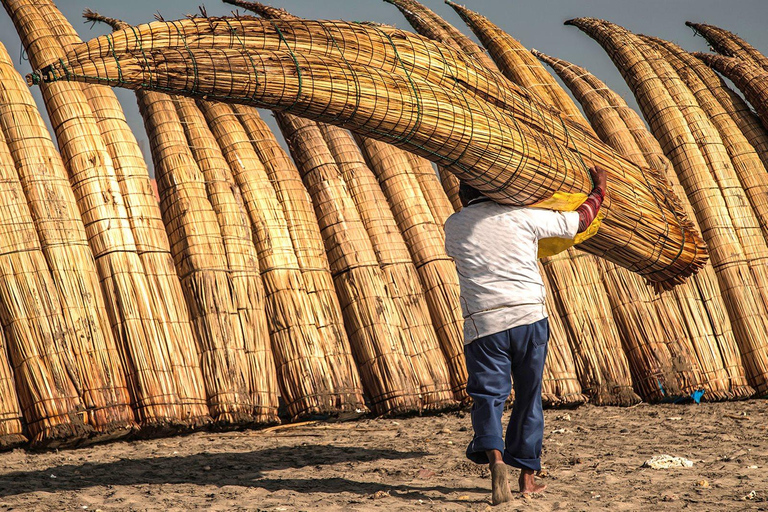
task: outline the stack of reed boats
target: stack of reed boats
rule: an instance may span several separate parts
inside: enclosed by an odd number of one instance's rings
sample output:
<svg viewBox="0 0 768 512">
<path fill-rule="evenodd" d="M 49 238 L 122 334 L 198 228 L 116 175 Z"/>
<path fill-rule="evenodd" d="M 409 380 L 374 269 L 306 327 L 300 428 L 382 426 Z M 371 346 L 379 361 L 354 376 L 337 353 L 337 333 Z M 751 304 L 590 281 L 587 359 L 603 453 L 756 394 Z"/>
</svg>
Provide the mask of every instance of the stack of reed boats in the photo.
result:
<svg viewBox="0 0 768 512">
<path fill-rule="evenodd" d="M 595 235 L 573 248 L 541 260 L 552 334 L 541 397 L 547 406 L 630 405 L 639 401 L 732 400 L 768 394 L 768 281 L 765 270 L 768 253 L 768 96 L 763 85 L 768 59 L 737 35 L 714 26 L 688 23 L 723 55 L 690 53 L 675 44 L 590 17 L 568 21 L 603 45 L 632 89 L 649 126 L 616 93 L 582 67 L 528 48 L 480 14 L 448 1 L 485 49 L 417 0 L 391 0 L 419 34 L 376 24 L 304 20 L 256 1 L 224 0 L 259 16 L 199 17 L 134 26 L 88 10 L 86 19 L 110 24 L 114 33 L 84 42 L 51 0 L 3 0 L 35 69 L 26 82 L 40 85 L 59 149 L 53 143 L 26 85 L 3 50 L 0 56 L 0 185 L 6 189 L 0 251 L 0 450 L 27 443 L 36 448 L 73 446 L 130 436 L 164 435 L 201 428 L 251 428 L 308 418 L 417 414 L 449 410 L 467 403 L 458 276 L 444 248 L 443 223 L 458 208 L 457 187 L 462 179 L 505 204 L 565 208 L 562 197 L 581 197 L 592 188 L 586 168 L 596 164 L 608 168 L 610 187 L 603 224 Z M 110 85 L 134 89 L 149 140 L 160 198 L 156 201 L 142 154 Z M 256 107 L 273 110 L 289 156 Z M 545 63 L 564 81 L 585 114 L 545 68 Z M 752 107 L 730 88 L 718 73 L 734 81 Z"/>
</svg>

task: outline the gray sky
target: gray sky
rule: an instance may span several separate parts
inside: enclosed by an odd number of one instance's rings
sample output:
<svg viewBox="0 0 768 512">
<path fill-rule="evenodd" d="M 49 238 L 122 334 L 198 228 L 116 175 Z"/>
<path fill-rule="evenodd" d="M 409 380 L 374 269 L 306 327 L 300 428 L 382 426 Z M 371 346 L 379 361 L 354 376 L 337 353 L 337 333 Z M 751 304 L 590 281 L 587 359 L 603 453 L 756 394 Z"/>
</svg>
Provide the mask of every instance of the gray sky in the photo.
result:
<svg viewBox="0 0 768 512">
<path fill-rule="evenodd" d="M 691 30 L 684 25 L 685 21 L 710 23 L 736 32 L 763 52 L 768 52 L 768 33 L 764 30 L 768 17 L 768 1 L 763 0 L 464 0 L 468 7 L 486 16 L 528 47 L 565 59 L 587 68 L 625 98 L 636 109 L 634 97 L 602 48 L 576 28 L 563 26 L 563 20 L 582 16 L 599 17 L 622 25 L 633 31 L 672 40 L 689 50 L 707 51 L 707 45 L 703 38 L 694 36 Z M 185 14 L 196 12 L 200 2 L 193 0 L 57 0 L 57 4 L 85 40 L 107 32 L 107 27 L 97 25 L 93 29 L 82 23 L 81 13 L 86 7 L 135 24 L 151 21 L 157 10 L 168 20 L 182 18 Z M 301 17 L 319 19 L 343 19 L 353 21 L 377 21 L 410 30 L 410 26 L 395 7 L 380 0 L 273 0 L 272 5 L 282 7 Z M 13 58 L 18 70 L 25 75 L 30 69 L 29 63 L 21 59 L 21 43 L 7 14 L 0 12 L 0 40 Z M 128 120 L 146 155 L 149 149 L 142 121 L 132 91 L 117 90 Z M 471 33 L 450 7 L 441 0 L 421 0 L 429 7 L 466 33 Z M 204 4 L 209 15 L 225 15 L 231 12 L 233 6 L 209 1 Z M 44 109 L 37 87 L 32 90 L 44 114 Z M 264 115 L 274 129 L 271 116 Z"/>
</svg>

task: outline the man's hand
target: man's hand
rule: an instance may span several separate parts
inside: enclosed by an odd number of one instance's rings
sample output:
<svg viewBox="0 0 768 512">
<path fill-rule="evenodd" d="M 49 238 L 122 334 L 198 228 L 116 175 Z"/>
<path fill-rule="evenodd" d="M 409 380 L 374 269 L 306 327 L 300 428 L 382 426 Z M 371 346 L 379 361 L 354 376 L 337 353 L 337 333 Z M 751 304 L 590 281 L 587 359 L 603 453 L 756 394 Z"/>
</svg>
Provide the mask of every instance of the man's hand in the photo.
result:
<svg viewBox="0 0 768 512">
<path fill-rule="evenodd" d="M 601 189 L 604 193 L 606 190 L 606 185 L 607 179 L 606 174 L 606 170 L 598 165 L 589 168 L 589 172 L 595 187 Z"/>
</svg>

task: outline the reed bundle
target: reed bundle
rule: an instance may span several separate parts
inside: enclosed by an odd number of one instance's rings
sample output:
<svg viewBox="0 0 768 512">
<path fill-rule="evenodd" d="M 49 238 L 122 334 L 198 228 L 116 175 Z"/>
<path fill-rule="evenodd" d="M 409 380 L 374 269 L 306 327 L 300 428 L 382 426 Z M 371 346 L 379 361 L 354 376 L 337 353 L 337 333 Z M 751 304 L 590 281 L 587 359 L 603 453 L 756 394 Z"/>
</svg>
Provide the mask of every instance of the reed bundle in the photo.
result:
<svg viewBox="0 0 768 512">
<path fill-rule="evenodd" d="M 768 129 L 768 86 L 765 82 L 768 78 L 768 70 L 756 65 L 751 62 L 732 57 L 702 53 L 693 53 L 697 58 L 729 79 L 736 85 L 758 114 L 764 128 Z"/>
<path fill-rule="evenodd" d="M 28 442 L 23 426 L 23 418 L 15 384 L 14 377 L 4 334 L 0 332 L 0 450 L 9 450 L 24 444 Z"/>
<path fill-rule="evenodd" d="M 381 186 L 366 162 L 352 135 L 345 130 L 331 125 L 318 125 L 329 149 L 335 160 L 370 238 L 372 246 L 384 276 L 387 291 L 396 307 L 401 324 L 403 342 L 406 352 L 410 356 L 416 381 L 420 387 L 422 398 L 422 407 L 426 410 L 438 410 L 457 405 L 453 398 L 450 374 L 432 320 L 419 274 Z M 395 147 L 388 146 L 397 152 L 408 155 Z"/>
<path fill-rule="evenodd" d="M 702 374 L 706 391 L 703 400 L 739 399 L 751 395 L 755 391 L 747 385 L 736 342 L 712 265 L 707 265 L 701 272 L 685 283 L 662 295 L 672 295 L 676 300 L 685 323 L 688 337 L 694 349 Z M 535 52 L 537 57 L 552 67 L 581 103 L 588 118 L 601 138 L 629 159 L 653 167 L 666 174 L 677 195 L 681 198 L 689 217 L 695 220 L 695 215 L 681 184 L 655 138 L 648 132 L 643 121 L 635 111 L 628 107 L 624 100 L 588 71 L 571 63 Z M 660 299 L 657 303 L 664 307 Z"/>
<path fill-rule="evenodd" d="M 137 98 L 149 134 L 152 153 L 163 191 L 161 200 L 181 284 L 187 303 L 200 357 L 208 406 L 213 420 L 218 427 L 271 424 L 277 422 L 277 386 L 264 309 L 264 293 L 258 270 L 258 262 L 250 233 L 250 224 L 236 195 L 232 175 L 206 122 L 193 100 L 157 94 L 138 92 Z M 107 22 L 115 29 L 128 27 L 126 23 L 87 11 L 86 19 Z"/>
<path fill-rule="evenodd" d="M 150 185 L 147 166 L 140 148 L 126 121 L 122 108 L 111 88 L 89 84 L 82 88 L 111 160 L 137 253 L 141 262 L 161 335 L 171 347 L 174 356 L 171 362 L 182 402 L 198 404 L 201 397 L 199 362 L 196 340 L 190 322 L 190 316 L 180 282 L 174 264 L 159 208 Z M 65 52 L 82 42 L 76 31 L 51 0 L 35 1 L 37 9 Z"/>
<path fill-rule="evenodd" d="M 751 384 L 763 395 L 768 389 L 768 347 L 759 333 L 766 330 L 766 309 L 763 289 L 766 283 L 764 274 L 765 240 L 735 176 L 731 163 L 716 131 L 696 103 L 690 92 L 679 79 L 675 80 L 673 70 L 652 48 L 621 27 L 599 20 L 582 18 L 566 22 L 582 29 L 603 45 L 633 90 L 654 134 L 658 138 L 687 192 L 703 232 L 712 250 L 711 255 Z"/>
<path fill-rule="evenodd" d="M 510 202 L 511 188 L 499 193 L 499 185 L 512 177 L 507 172 L 515 168 L 514 185 L 523 187 L 512 202 L 528 205 L 549 196 L 554 192 L 586 192 L 590 185 L 582 156 L 609 169 L 615 187 L 606 209 L 610 212 L 599 234 L 585 243 L 584 247 L 669 286 L 695 271 L 704 259 L 703 247 L 679 209 L 659 208 L 643 177 L 648 175 L 617 156 L 609 148 L 543 109 L 534 108 L 521 96 L 516 98 L 521 107 L 512 119 L 493 105 L 463 94 L 460 104 L 456 95 L 425 81 L 419 75 L 402 73 L 403 65 L 392 72 L 365 64 L 350 64 L 354 52 L 343 53 L 345 62 L 312 54 L 313 45 L 300 49 L 291 42 L 288 50 L 272 51 L 264 48 L 277 48 L 281 36 L 265 34 L 280 24 L 282 37 L 291 37 L 302 26 L 318 26 L 320 38 L 331 24 L 291 20 L 271 20 L 269 25 L 251 18 L 224 19 L 218 24 L 209 18 L 201 25 L 199 19 L 179 21 L 175 26 L 189 37 L 183 50 L 172 45 L 179 43 L 178 37 L 168 40 L 170 25 L 156 23 L 131 29 L 132 36 L 119 32 L 109 39 L 115 54 L 98 56 L 99 44 L 108 44 L 105 40 L 87 43 L 71 54 L 69 63 L 60 63 L 35 76 L 49 80 L 64 77 L 57 72 L 66 65 L 69 79 L 108 82 L 128 87 L 149 86 L 183 93 L 301 111 L 302 115 L 347 126 L 363 135 L 371 135 L 413 150 L 434 160 L 456 162 L 448 167 L 499 200 Z M 333 29 L 359 41 L 358 31 L 365 31 L 368 39 L 384 29 L 332 22 Z M 247 25 L 249 46 L 235 49 L 232 24 Z M 151 52 L 136 50 L 136 43 L 158 37 Z M 383 95 L 392 99 L 385 110 L 382 103 L 362 99 L 367 95 L 369 99 Z M 196 78 L 189 84 L 187 63 L 196 61 Z M 225 35 L 200 36 L 229 23 Z M 386 53 L 365 51 L 357 55 L 380 59 Z M 326 74 L 337 71 L 350 80 L 342 83 Z M 310 94 L 297 96 L 302 83 L 315 83 L 317 87 L 301 89 Z M 558 183 L 546 177 L 548 169 L 557 169 Z M 487 171 L 493 172 L 491 181 L 476 178 Z M 332 87 L 338 94 L 321 93 L 319 87 Z M 135 54 L 123 49 L 132 37 Z M 151 64 L 160 58 L 165 63 L 158 69 Z M 464 59 L 461 69 L 480 70 L 467 65 Z M 216 83 L 207 80 L 216 69 Z M 498 91 L 512 98 L 507 87 Z M 557 141 L 574 149 L 566 152 Z M 418 38 L 401 33 L 403 40 Z M 258 81 L 249 70 L 258 70 Z M 388 33 L 385 41 L 395 41 Z"/>
<path fill-rule="evenodd" d="M 550 340 L 549 338 L 547 357 L 542 380 L 542 401 L 544 406 L 553 407 L 567 406 L 571 407 L 586 403 L 587 397 L 582 393 L 581 383 L 575 371 L 577 366 L 567 340 L 566 332 L 552 294 L 553 286 L 549 281 L 545 272 L 540 266 L 540 272 L 544 281 L 547 292 L 545 297 L 546 305 L 549 316 Z"/>
<path fill-rule="evenodd" d="M 684 23 L 693 29 L 695 34 L 703 36 L 714 50 L 719 53 L 726 56 L 733 57 L 752 63 L 758 67 L 768 70 L 768 58 L 745 40 L 736 34 L 725 29 L 712 25 L 689 22 Z"/>
<path fill-rule="evenodd" d="M 78 379 L 78 370 L 72 356 L 72 340 L 65 327 L 60 301 L 43 253 L 9 147 L 0 133 L 0 192 L 4 198 L 0 216 L 0 318 L 5 336 L 2 361 L 7 364 L 10 356 L 13 374 L 7 366 L 1 370 L 4 378 L 15 376 L 23 414 L 27 422 L 33 445 L 54 447 L 63 444 L 77 442 L 94 430 L 84 422 L 84 407 L 79 395 L 81 385 Z M 3 389 L 10 385 L 10 393 L 2 398 L 4 418 L 3 427 L 8 430 L 8 444 L 19 444 L 21 433 L 21 427 L 18 398 L 11 382 L 3 379 Z"/>
<path fill-rule="evenodd" d="M 483 66 L 492 70 L 496 70 L 496 65 L 483 48 L 466 36 L 460 31 L 430 9 L 415 0 L 384 0 L 396 6 L 415 30 L 420 34 L 431 39 L 442 43 L 461 51 L 468 56 L 474 59 Z"/>
<path fill-rule="evenodd" d="M 544 102 L 548 103 L 558 109 L 564 117 L 576 123 L 584 125 L 585 129 L 591 131 L 591 127 L 585 121 L 580 111 L 573 101 L 531 53 L 526 47 L 485 17 L 450 0 L 446 0 L 447 4 L 451 6 L 475 34 L 487 50 L 503 74 L 511 81 L 530 91 Z"/>
<path fill-rule="evenodd" d="M 451 204 L 455 211 L 459 211 L 462 207 L 459 195 L 460 180 L 452 173 L 443 167 L 439 167 L 438 170 L 442 187 Z"/>
<path fill-rule="evenodd" d="M 655 49 L 672 67 L 693 94 L 697 102 L 718 132 L 727 151 L 738 179 L 747 197 L 764 235 L 768 240 L 768 173 L 756 149 L 751 145 L 734 120 L 728 113 L 698 74 L 705 72 L 714 73 L 695 57 L 689 54 L 675 44 L 656 38 L 641 36 L 644 41 Z M 768 162 L 768 154 L 764 156 Z"/>
<path fill-rule="evenodd" d="M 442 228 L 447 218 L 455 211 L 454 207 L 442 187 L 441 182 L 431 162 L 414 154 L 405 152 L 411 169 L 415 175 L 434 219 L 438 226 Z"/>
<path fill-rule="evenodd" d="M 121 357 L 111 330 L 95 264 L 87 240 L 82 220 L 60 156 L 53 144 L 48 131 L 22 78 L 14 69 L 8 55 L 3 48 L 0 52 L 0 127 L 11 154 L 17 177 L 22 187 L 28 208 L 34 222 L 34 229 L 55 287 L 49 300 L 60 305 L 63 322 L 59 336 L 73 352 L 75 365 L 73 369 L 81 401 L 87 412 L 86 421 L 95 431 L 90 433 L 101 439 L 127 434 L 135 425 Z M 34 444 L 44 444 L 49 436 L 46 417 L 26 417 Z M 47 414 L 45 404 L 23 403 L 24 407 L 39 414 Z M 50 431 L 55 438 L 61 436 Z M 54 415 L 62 414 L 52 409 Z"/>
<path fill-rule="evenodd" d="M 403 414 L 420 410 L 421 400 L 403 330 L 403 319 L 398 314 L 397 307 L 388 292 L 386 281 L 364 222 L 321 128 L 316 123 L 286 114 L 277 114 L 276 118 L 290 149 L 314 206 L 325 244 L 353 353 L 361 375 L 366 393 L 376 414 Z"/>
<path fill-rule="evenodd" d="M 258 270 L 258 260 L 252 240 L 250 223 L 234 192 L 236 188 L 227 163 L 202 114 L 192 99 L 176 97 L 153 97 L 141 94 L 138 101 L 152 103 L 143 107 L 155 132 L 149 132 L 153 138 L 154 158 L 162 190 L 170 201 L 164 207 L 179 262 L 179 272 L 188 300 L 192 320 L 200 341 L 201 363 L 205 375 L 209 407 L 214 420 L 224 424 L 271 423 L 277 421 L 277 386 L 264 309 L 264 294 Z M 156 116 L 160 122 L 151 121 Z"/>
<path fill-rule="evenodd" d="M 320 415 L 352 417 L 366 412 L 359 376 L 353 361 L 350 344 L 343 327 L 338 299 L 329 293 L 327 280 L 330 276 L 327 259 L 321 245 L 319 254 L 315 238 L 320 240 L 317 220 L 308 214 L 304 205 L 308 197 L 296 170 L 263 124 L 256 113 L 249 110 L 235 112 L 232 107 L 221 103 L 197 101 L 228 163 L 250 218 L 267 300 L 266 306 L 267 318 L 280 388 L 290 416 L 295 419 Z"/>
<path fill-rule="evenodd" d="M 369 238 L 386 284 L 385 288 L 396 309 L 402 330 L 401 338 L 405 352 L 411 359 L 413 377 L 420 390 L 421 407 L 426 410 L 437 410 L 454 405 L 451 393 L 448 368 L 443 360 L 416 269 L 384 195 L 375 177 L 366 164 L 352 136 L 346 130 L 330 125 L 319 124 L 319 129 L 329 152 L 336 164 Z M 290 13 L 256 3 L 238 2 L 234 4 L 247 8 L 268 19 L 294 19 Z M 318 147 L 322 148 L 321 140 L 317 140 Z"/>
<path fill-rule="evenodd" d="M 157 304 L 167 298 L 153 295 L 141 260 L 138 254 L 113 164 L 92 111 L 80 86 L 75 84 L 60 84 L 44 88 L 43 94 L 77 201 L 96 264 L 115 336 L 121 342 L 135 409 L 146 432 L 171 426 L 195 426 L 207 421 L 207 408 L 198 358 L 190 339 L 185 343 L 168 339 L 171 329 Z M 60 44 L 33 3 L 26 0 L 9 0 L 3 3 L 11 15 L 33 63 L 65 55 Z"/>
<path fill-rule="evenodd" d="M 622 308 L 622 287 L 610 287 L 607 294 L 594 258 L 570 250 L 542 260 L 542 266 L 548 274 L 548 281 L 552 284 L 551 301 L 558 306 L 553 310 L 555 314 L 562 314 L 561 322 L 567 335 L 565 340 L 570 346 L 577 364 L 570 372 L 578 374 L 582 387 L 593 403 L 600 405 L 632 405 L 640 400 L 633 390 L 628 363 L 621 347 L 621 340 L 608 298 L 617 300 Z M 557 106 L 566 111 L 569 118 L 584 125 L 586 130 L 592 131 L 573 102 L 534 56 L 520 43 L 482 16 L 456 4 L 451 4 L 486 46 L 500 69 L 512 82 L 528 90 L 542 103 Z M 645 314 L 647 322 L 657 320 L 654 314 Z M 642 284 L 626 275 L 625 282 Z M 637 331 L 630 324 L 630 340 Z M 612 265 L 606 265 L 615 273 L 621 273 Z M 653 396 L 643 395 L 649 399 Z"/>
<path fill-rule="evenodd" d="M 464 401 L 467 375 L 463 354 L 463 320 L 459 298 L 460 292 L 458 278 L 453 260 L 445 253 L 445 237 L 441 226 L 434 219 L 415 175 L 412 170 L 406 153 L 374 139 L 358 138 L 358 142 L 370 169 L 374 172 L 390 206 L 420 277 L 434 326 L 450 371 L 452 388 L 457 399 Z"/>
</svg>

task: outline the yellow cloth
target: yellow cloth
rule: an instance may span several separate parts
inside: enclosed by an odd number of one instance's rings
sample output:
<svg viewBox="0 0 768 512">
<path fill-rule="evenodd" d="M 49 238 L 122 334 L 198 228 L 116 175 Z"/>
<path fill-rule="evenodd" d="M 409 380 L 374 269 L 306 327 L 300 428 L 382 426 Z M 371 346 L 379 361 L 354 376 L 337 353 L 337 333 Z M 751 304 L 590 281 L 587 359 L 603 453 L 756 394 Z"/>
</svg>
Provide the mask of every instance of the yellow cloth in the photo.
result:
<svg viewBox="0 0 768 512">
<path fill-rule="evenodd" d="M 552 256 L 586 240 L 595 235 L 598 231 L 602 221 L 605 216 L 605 210 L 601 208 L 596 217 L 587 229 L 583 232 L 576 235 L 573 239 L 557 238 L 547 238 L 539 241 L 538 254 L 538 258 Z M 551 197 L 530 206 L 538 208 L 543 208 L 560 211 L 575 211 L 586 199 L 588 194 L 580 193 L 572 193 L 555 192 Z"/>
</svg>

